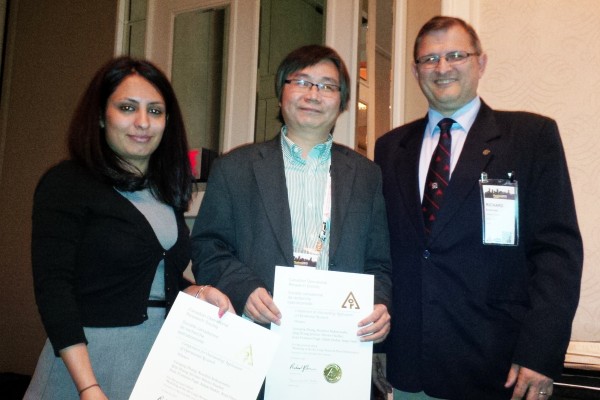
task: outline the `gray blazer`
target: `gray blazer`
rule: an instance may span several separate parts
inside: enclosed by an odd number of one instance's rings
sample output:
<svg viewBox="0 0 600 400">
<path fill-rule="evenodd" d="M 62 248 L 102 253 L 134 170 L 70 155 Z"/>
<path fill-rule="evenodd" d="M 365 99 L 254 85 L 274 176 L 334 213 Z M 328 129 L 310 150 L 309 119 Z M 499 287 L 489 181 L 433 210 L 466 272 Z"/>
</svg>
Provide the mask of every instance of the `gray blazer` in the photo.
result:
<svg viewBox="0 0 600 400">
<path fill-rule="evenodd" d="M 192 233 L 192 256 L 194 276 L 199 283 L 213 285 L 228 295 L 238 313 L 242 313 L 248 297 L 259 286 L 273 293 L 275 265 L 293 266 L 293 248 L 291 222 L 280 136 L 268 142 L 243 146 L 216 160 L 213 165 L 205 194 Z M 329 270 L 372 274 L 375 278 L 375 303 L 389 305 L 391 292 L 389 240 L 380 169 L 374 163 L 348 148 L 334 143 L 332 147 L 332 214 Z"/>
</svg>

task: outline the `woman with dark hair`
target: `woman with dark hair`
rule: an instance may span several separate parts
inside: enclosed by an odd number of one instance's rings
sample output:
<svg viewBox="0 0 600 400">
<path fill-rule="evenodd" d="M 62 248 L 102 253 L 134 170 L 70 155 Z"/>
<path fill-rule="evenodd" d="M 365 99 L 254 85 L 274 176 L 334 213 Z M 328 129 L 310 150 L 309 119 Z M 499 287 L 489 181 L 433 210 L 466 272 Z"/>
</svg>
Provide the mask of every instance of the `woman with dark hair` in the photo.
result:
<svg viewBox="0 0 600 400">
<path fill-rule="evenodd" d="M 180 290 L 219 306 L 219 316 L 234 309 L 226 295 L 212 287 L 195 285 L 184 279 L 183 273 L 190 260 L 189 232 L 183 216 L 191 196 L 192 176 L 187 151 L 187 141 L 180 109 L 171 85 L 162 72 L 149 62 L 122 56 L 109 62 L 96 73 L 79 103 L 70 126 L 68 140 L 70 159 L 50 169 L 39 182 L 34 198 L 32 240 L 32 262 L 36 300 L 48 337 L 25 399 L 125 399 L 129 397 L 139 373 L 169 309 Z"/>
</svg>

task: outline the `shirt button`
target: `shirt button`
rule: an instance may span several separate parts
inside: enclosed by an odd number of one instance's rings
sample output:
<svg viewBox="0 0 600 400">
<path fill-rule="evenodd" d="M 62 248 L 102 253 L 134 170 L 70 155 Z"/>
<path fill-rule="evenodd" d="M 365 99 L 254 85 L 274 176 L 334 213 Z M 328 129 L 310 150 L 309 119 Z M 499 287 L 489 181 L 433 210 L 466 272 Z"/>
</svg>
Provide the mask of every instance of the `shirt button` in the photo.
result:
<svg viewBox="0 0 600 400">
<path fill-rule="evenodd" d="M 429 258 L 431 254 L 429 250 L 425 250 L 423 253 L 423 257 L 426 259 L 428 259 Z"/>
</svg>

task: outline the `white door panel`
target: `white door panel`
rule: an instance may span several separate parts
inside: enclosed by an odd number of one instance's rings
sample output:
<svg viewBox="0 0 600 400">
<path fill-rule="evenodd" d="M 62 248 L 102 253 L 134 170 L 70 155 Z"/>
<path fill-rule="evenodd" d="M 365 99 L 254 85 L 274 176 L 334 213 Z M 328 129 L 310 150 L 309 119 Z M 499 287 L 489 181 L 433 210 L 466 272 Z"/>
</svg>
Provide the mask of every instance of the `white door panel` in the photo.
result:
<svg viewBox="0 0 600 400">
<path fill-rule="evenodd" d="M 224 152 L 243 144 L 252 142 L 254 138 L 253 130 L 255 114 L 256 82 L 257 78 L 256 69 L 258 53 L 259 13 L 259 0 L 148 0 L 147 27 L 145 50 L 146 57 L 160 67 L 171 77 L 172 69 L 174 20 L 178 14 L 198 10 L 229 6 L 228 59 L 227 71 L 222 76 L 227 81 L 224 106 L 223 137 L 220 150 Z"/>
</svg>

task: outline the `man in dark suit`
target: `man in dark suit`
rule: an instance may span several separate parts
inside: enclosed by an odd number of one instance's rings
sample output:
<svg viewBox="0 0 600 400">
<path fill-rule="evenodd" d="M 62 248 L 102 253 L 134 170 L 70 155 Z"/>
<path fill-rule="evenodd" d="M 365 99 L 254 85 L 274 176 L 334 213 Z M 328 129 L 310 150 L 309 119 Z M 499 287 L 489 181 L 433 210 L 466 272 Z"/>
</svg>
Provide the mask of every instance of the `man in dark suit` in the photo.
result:
<svg viewBox="0 0 600 400">
<path fill-rule="evenodd" d="M 388 132 L 376 143 L 375 162 L 382 167 L 384 196 L 386 200 L 393 267 L 392 329 L 387 341 L 387 378 L 395 388 L 395 398 L 494 399 L 547 399 L 552 393 L 553 379 L 560 375 L 578 301 L 583 255 L 568 170 L 556 123 L 551 119 L 530 113 L 494 111 L 477 96 L 477 85 L 484 72 L 487 60 L 475 31 L 461 19 L 447 17 L 435 17 L 422 27 L 415 42 L 413 72 L 430 106 L 426 117 Z M 486 177 L 490 179 L 503 179 L 517 189 L 517 212 L 510 216 L 518 239 L 508 243 L 483 242 L 483 223 L 488 229 L 494 221 L 482 214 L 482 192 Z M 433 153 L 437 162 L 448 156 L 445 173 L 430 165 Z M 439 142 L 440 130 L 452 126 Z"/>
<path fill-rule="evenodd" d="M 315 269 L 373 274 L 375 278 L 375 306 L 370 316 L 361 321 L 357 331 L 362 340 L 381 342 L 389 332 L 390 318 L 387 308 L 391 292 L 389 240 L 379 168 L 372 162 L 350 149 L 334 143 L 331 134 L 337 118 L 347 107 L 350 91 L 350 80 L 344 63 L 335 51 L 325 46 L 311 45 L 296 49 L 283 60 L 276 75 L 276 92 L 280 102 L 280 119 L 283 124 L 280 135 L 269 142 L 244 146 L 216 160 L 212 167 L 206 190 L 192 234 L 193 270 L 197 281 L 214 285 L 229 296 L 236 310 L 259 324 L 279 323 L 282 316 L 272 297 L 275 266 L 291 266 L 311 258 Z"/>
</svg>

